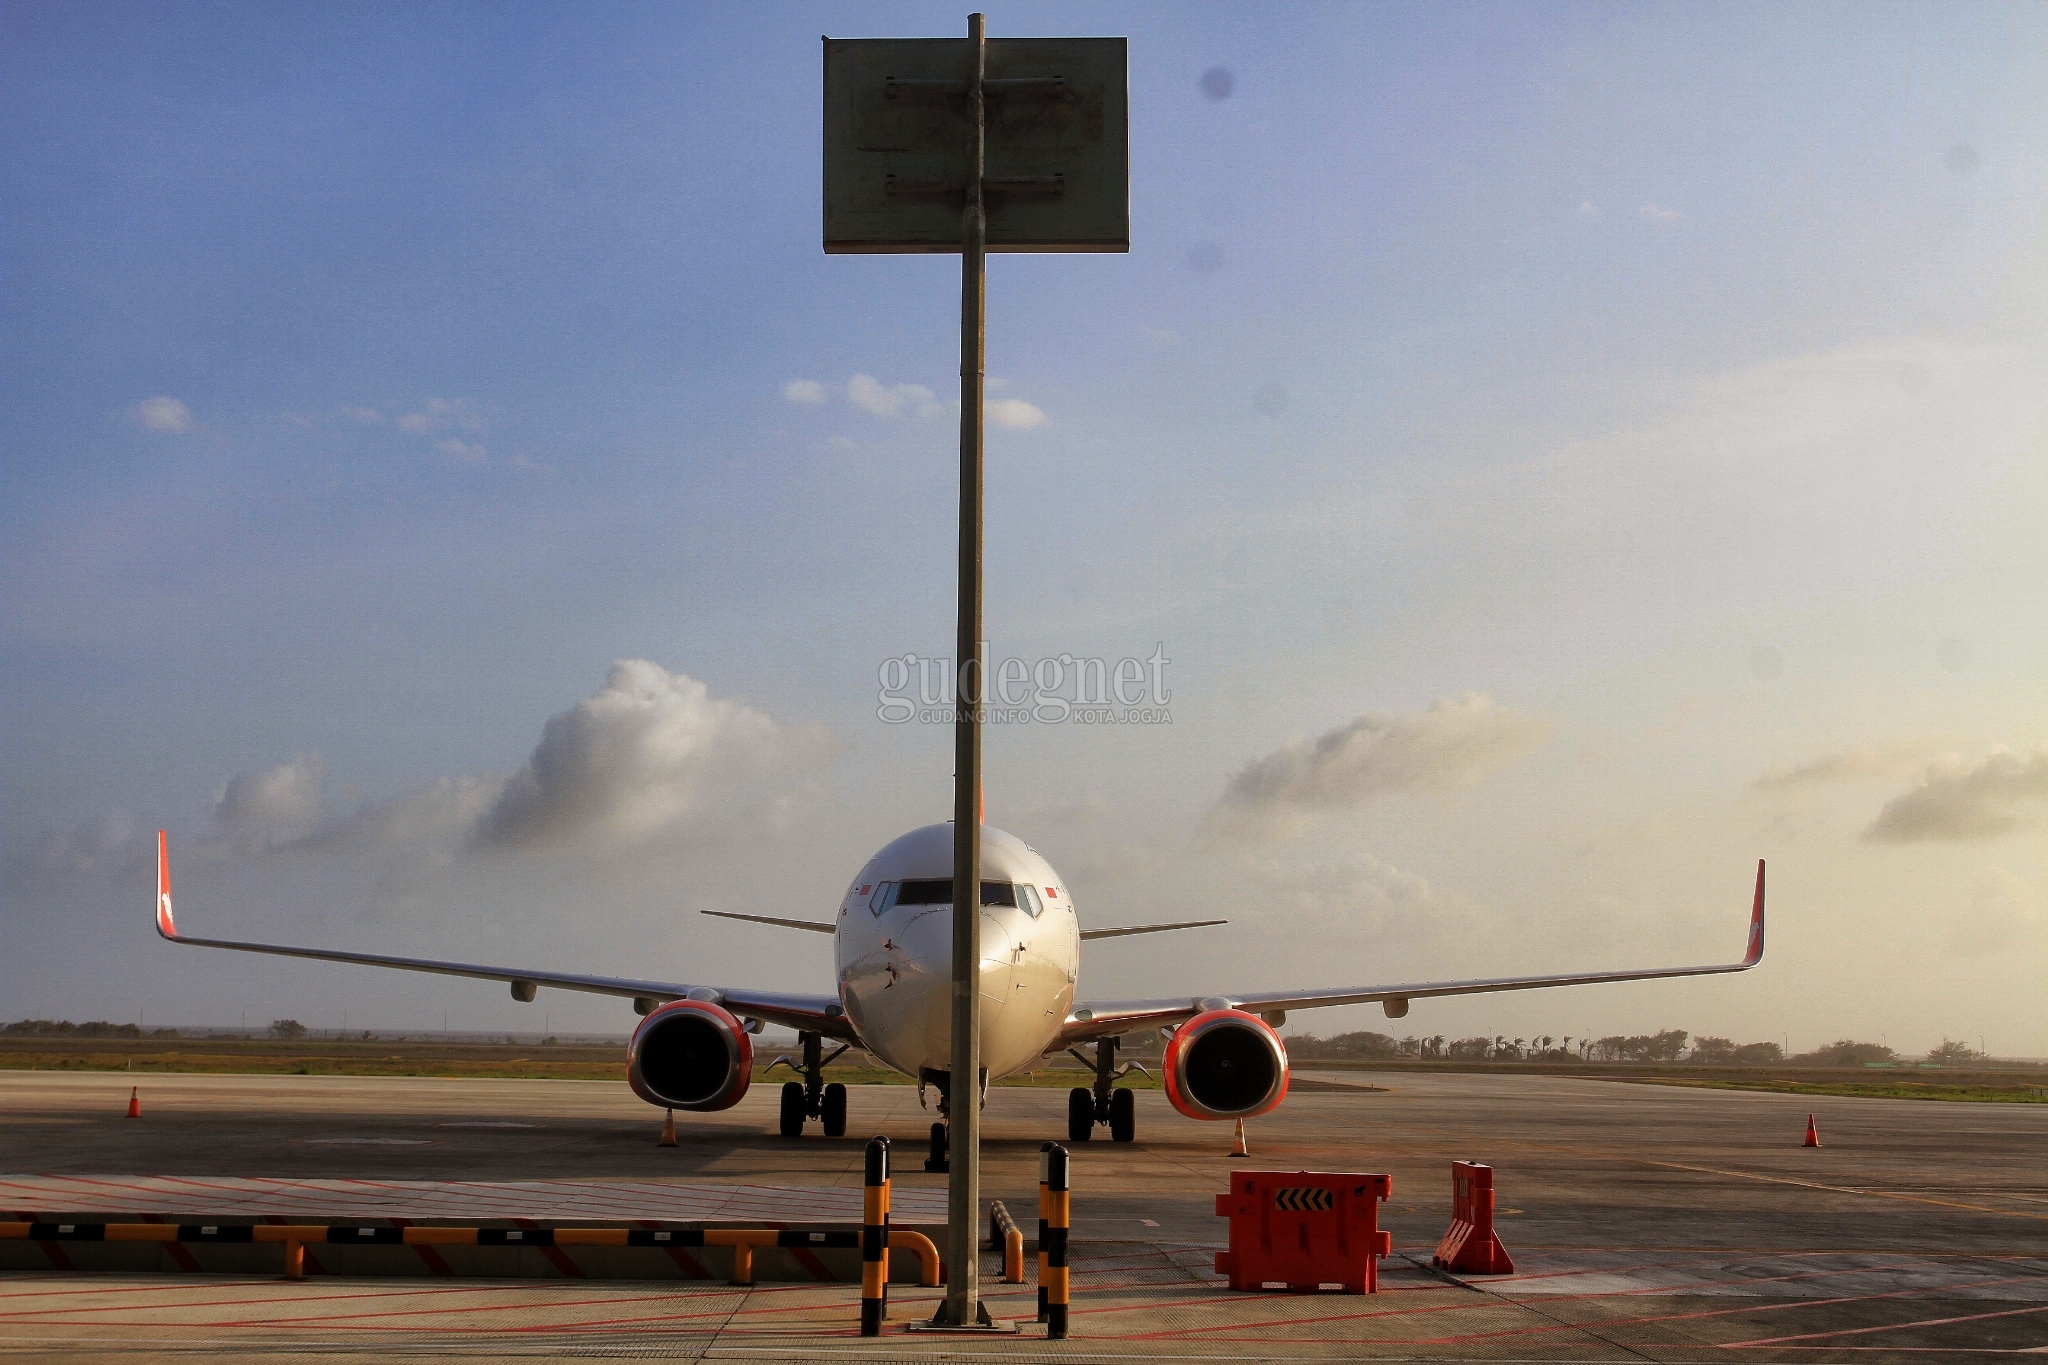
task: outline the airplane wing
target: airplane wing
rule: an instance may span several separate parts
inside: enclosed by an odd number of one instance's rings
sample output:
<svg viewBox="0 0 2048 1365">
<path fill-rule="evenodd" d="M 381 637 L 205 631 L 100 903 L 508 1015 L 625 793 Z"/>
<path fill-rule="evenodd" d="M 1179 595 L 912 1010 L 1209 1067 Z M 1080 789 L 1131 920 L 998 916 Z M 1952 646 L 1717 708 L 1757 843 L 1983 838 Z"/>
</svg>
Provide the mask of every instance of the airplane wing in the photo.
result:
<svg viewBox="0 0 2048 1365">
<path fill-rule="evenodd" d="M 156 927 L 161 937 L 178 944 L 289 956 L 506 982 L 519 999 L 521 989 L 541 986 L 623 997 L 656 1004 L 686 997 L 714 1001 L 737 1015 L 850 1041 L 856 1036 L 836 996 L 791 994 L 698 986 L 685 983 L 576 974 L 458 962 L 194 937 L 179 933 L 174 922 L 166 836 L 160 830 Z"/>
<path fill-rule="evenodd" d="M 1170 931 L 1196 927 L 1205 927 L 1227 924 L 1225 919 L 1208 920 L 1125 927 L 1084 930 L 1080 931 L 1080 938 L 1085 941 Z"/>
<path fill-rule="evenodd" d="M 1057 1043 L 1059 1047 L 1149 1028 L 1169 1026 L 1213 1009 L 1237 1008 L 1258 1014 L 1359 1003 L 1383 1002 L 1390 1019 L 1406 1015 L 1408 1001 L 1421 998 L 1742 972 L 1759 964 L 1764 952 L 1765 866 L 1759 859 L 1746 953 L 1740 961 L 1718 965 L 1342 987 L 1304 991 L 1273 991 L 1136 1001 L 1086 1002 L 1070 1012 Z"/>
<path fill-rule="evenodd" d="M 709 916 L 831 934 L 836 932 L 836 925 L 831 923 L 762 916 L 739 913 L 704 910 L 699 913 Z"/>
</svg>

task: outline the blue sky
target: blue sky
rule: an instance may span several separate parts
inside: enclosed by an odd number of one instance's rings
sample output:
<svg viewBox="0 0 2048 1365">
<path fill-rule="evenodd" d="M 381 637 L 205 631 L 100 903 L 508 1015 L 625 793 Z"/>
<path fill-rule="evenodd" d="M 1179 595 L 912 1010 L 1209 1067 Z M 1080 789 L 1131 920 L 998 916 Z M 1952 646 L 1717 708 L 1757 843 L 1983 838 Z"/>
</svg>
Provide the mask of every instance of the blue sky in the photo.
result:
<svg viewBox="0 0 2048 1365">
<path fill-rule="evenodd" d="M 2048 1053 L 2048 1021 L 2026 996 L 2048 967 L 2048 634 L 2043 425 L 2048 24 L 2036 6 L 1295 6 L 1255 10 L 1050 5 L 990 11 L 991 34 L 1127 34 L 1131 53 L 1133 252 L 995 260 L 989 367 L 1025 425 L 990 429 L 989 626 L 997 655 L 1169 655 L 1172 725 L 993 733 L 989 816 L 1048 851 L 1099 923 L 1221 894 L 1238 922 L 1210 939 L 1091 957 L 1085 992 L 1229 989 L 1245 971 L 1322 983 L 1725 951 L 1756 855 L 1782 870 L 1780 956 L 1755 980 L 1441 1010 L 1417 1031 L 1675 1027 L 1812 1041 L 1880 1030 L 1913 1046 L 1982 1031 L 2005 1051 Z M 450 1006 L 483 1027 L 531 1026 L 502 992 L 311 967 L 188 960 L 145 934 L 130 858 L 141 831 L 170 828 L 189 920 L 221 931 L 815 988 L 828 964 L 691 910 L 824 911 L 873 846 L 946 810 L 949 735 L 875 719 L 879 661 L 950 648 L 956 261 L 823 255 L 818 246 L 819 36 L 954 35 L 965 13 L 937 7 L 421 6 L 333 10 L 228 4 L 4 8 L 4 358 L 0 358 L 0 801 L 0 1013 L 213 1020 L 266 1010 L 423 1023 Z M 599 716 L 613 660 L 647 660 L 708 690 L 652 683 L 655 708 L 711 747 L 647 760 L 649 790 L 608 788 L 535 847 L 484 851 L 477 815 L 530 761 L 550 716 Z M 1366 748 L 1230 830 L 1234 774 L 1338 732 Z M 1387 744 L 1473 724 L 1421 777 L 1389 777 Z M 745 799 L 664 802 L 716 771 Z M 609 1028 L 615 1007 L 553 998 L 554 1016 Z M 409 796 L 474 779 L 431 820 Z"/>
</svg>

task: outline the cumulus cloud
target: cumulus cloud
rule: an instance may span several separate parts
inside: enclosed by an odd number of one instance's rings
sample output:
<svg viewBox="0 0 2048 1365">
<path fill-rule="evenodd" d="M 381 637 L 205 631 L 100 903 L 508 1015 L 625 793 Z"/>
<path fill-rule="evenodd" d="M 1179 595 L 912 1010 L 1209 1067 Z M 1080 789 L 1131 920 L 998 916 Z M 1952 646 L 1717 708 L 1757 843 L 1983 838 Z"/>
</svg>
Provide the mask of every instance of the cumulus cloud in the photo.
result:
<svg viewBox="0 0 2048 1365">
<path fill-rule="evenodd" d="M 480 442 L 466 441 L 458 437 L 450 437 L 437 442 L 434 447 L 437 452 L 461 463 L 476 465 L 485 463 L 487 459 L 487 448 Z"/>
<path fill-rule="evenodd" d="M 816 768 L 836 747 L 821 728 L 786 724 L 730 698 L 714 698 L 705 683 L 641 659 L 615 662 L 598 694 L 549 720 L 528 763 L 512 776 L 479 827 L 478 841 L 504 847 L 576 842 L 606 846 L 639 844 L 720 824 L 737 812 L 777 802 L 790 781 Z"/>
<path fill-rule="evenodd" d="M 1425 711 L 1402 714 L 1366 714 L 1313 740 L 1294 740 L 1276 752 L 1252 762 L 1230 779 L 1212 818 L 1231 823 L 1283 814 L 1358 805 L 1382 793 L 1411 789 L 1443 789 L 1470 785 L 1538 747 L 1549 728 L 1541 719 L 1504 706 L 1481 693 L 1436 699 Z"/>
<path fill-rule="evenodd" d="M 733 699 L 714 697 L 704 683 L 645 660 L 616 661 L 598 693 L 548 720 L 529 759 L 510 774 L 443 777 L 338 817 L 327 813 L 322 795 L 324 766 L 318 754 L 234 777 L 216 802 L 214 842 L 245 858 L 279 851 L 414 852 L 450 856 L 475 848 L 542 848 L 598 854 L 658 844 L 694 844 L 777 817 L 802 794 L 836 754 L 836 741 L 822 726 L 785 723 Z"/>
<path fill-rule="evenodd" d="M 877 417 L 892 418 L 903 415 L 927 418 L 941 415 L 944 410 L 931 389 L 912 383 L 885 385 L 871 375 L 855 374 L 846 386 L 847 399 L 851 405 Z"/>
<path fill-rule="evenodd" d="M 1889 779 L 1912 772 L 1928 759 L 1932 746 L 1924 742 L 1907 742 L 1893 745 L 1856 747 L 1827 754 L 1803 763 L 1774 769 L 1750 783 L 1750 790 L 1755 793 L 1767 793 L 1812 786 Z"/>
<path fill-rule="evenodd" d="M 485 425 L 474 404 L 466 398 L 448 399 L 436 397 L 429 399 L 420 410 L 401 414 L 394 419 L 399 428 L 412 434 L 423 434 L 452 429 L 474 433 L 484 430 Z"/>
<path fill-rule="evenodd" d="M 8 879 L 82 876 L 99 872 L 111 872 L 130 880 L 151 870 L 153 844 L 125 813 L 114 812 L 61 829 L 44 829 L 27 848 L 8 854 L 5 869 Z"/>
<path fill-rule="evenodd" d="M 986 417 L 1004 427 L 1020 430 L 1029 430 L 1044 424 L 1047 419 L 1043 411 L 1026 401 L 1012 398 L 985 404 Z"/>
<path fill-rule="evenodd" d="M 243 856 L 252 856 L 291 844 L 314 832 L 323 817 L 325 765 L 321 755 L 312 752 L 285 764 L 237 773 L 222 789 L 213 807 L 214 830 L 208 841 Z"/>
<path fill-rule="evenodd" d="M 2048 744 L 2025 753 L 1997 750 L 1973 766 L 1952 755 L 1932 763 L 1916 786 L 1887 803 L 1862 837 L 1869 842 L 1964 841 L 1994 838 L 2039 820 L 2048 801 Z"/>
<path fill-rule="evenodd" d="M 1654 203 L 1646 202 L 1640 206 L 1638 211 L 1641 216 L 1652 221 L 1675 221 L 1684 217 L 1680 212 L 1662 207 Z"/>
<path fill-rule="evenodd" d="M 130 410 L 131 418 L 145 430 L 156 433 L 176 434 L 194 432 L 198 426 L 196 419 L 185 403 L 168 395 L 159 395 L 145 399 Z"/>
<path fill-rule="evenodd" d="M 828 399 L 828 394 L 824 385 L 816 381 L 807 379 L 795 379 L 787 382 L 782 386 L 782 394 L 786 401 L 801 404 L 824 404 Z"/>
<path fill-rule="evenodd" d="M 384 419 L 383 414 L 375 408 L 351 405 L 345 405 L 339 410 L 341 416 L 350 421 L 363 425 L 373 425 L 381 423 Z"/>
</svg>

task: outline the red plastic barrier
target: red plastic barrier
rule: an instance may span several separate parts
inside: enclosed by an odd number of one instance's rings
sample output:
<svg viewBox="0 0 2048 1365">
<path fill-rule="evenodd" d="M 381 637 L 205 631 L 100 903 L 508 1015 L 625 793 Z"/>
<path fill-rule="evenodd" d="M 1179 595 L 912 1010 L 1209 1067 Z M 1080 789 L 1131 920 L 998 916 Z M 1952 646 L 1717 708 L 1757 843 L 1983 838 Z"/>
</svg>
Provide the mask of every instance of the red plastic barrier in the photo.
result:
<svg viewBox="0 0 2048 1365">
<path fill-rule="evenodd" d="M 1351 1294 L 1377 1291 L 1378 1258 L 1391 1253 L 1390 1235 L 1377 1229 L 1378 1206 L 1391 1192 L 1391 1176 L 1372 1174 L 1238 1171 L 1231 1174 L 1230 1193 L 1217 1196 L 1216 1214 L 1229 1219 L 1229 1250 L 1215 1255 L 1215 1271 L 1228 1276 L 1232 1290 L 1255 1290 L 1275 1281 L 1298 1293 L 1316 1292 L 1323 1284 L 1337 1284 Z"/>
<path fill-rule="evenodd" d="M 1433 1256 L 1433 1264 L 1455 1272 L 1473 1274 L 1511 1274 L 1514 1266 L 1494 1228 L 1495 1194 L 1491 1166 L 1461 1161 L 1452 1163 L 1453 1187 L 1453 1221 Z"/>
</svg>

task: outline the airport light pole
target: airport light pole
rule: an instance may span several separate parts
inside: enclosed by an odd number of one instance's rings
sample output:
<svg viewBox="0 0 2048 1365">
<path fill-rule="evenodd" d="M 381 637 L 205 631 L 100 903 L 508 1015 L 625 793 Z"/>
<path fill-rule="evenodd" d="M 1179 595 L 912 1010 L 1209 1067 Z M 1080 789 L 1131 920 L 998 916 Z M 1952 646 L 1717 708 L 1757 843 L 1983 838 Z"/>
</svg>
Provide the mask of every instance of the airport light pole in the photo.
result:
<svg viewBox="0 0 2048 1365">
<path fill-rule="evenodd" d="M 955 765 L 948 1136 L 947 1295 L 930 1328 L 955 1331 L 995 1330 L 978 1294 L 979 1143 L 982 1094 L 980 946 L 982 708 L 985 697 L 983 624 L 986 257 L 989 250 L 1122 252 L 1129 250 L 1127 53 L 1123 38 L 987 40 L 984 15 L 972 14 L 966 40 L 824 40 L 824 249 L 829 253 L 958 252 L 962 255 L 959 581 L 955 663 Z"/>
<path fill-rule="evenodd" d="M 948 1105 L 948 1289 L 938 1321 L 954 1329 L 978 1327 L 987 1317 L 978 1300 L 980 1086 L 980 835 L 983 584 L 983 502 L 986 321 L 986 219 L 983 190 L 986 152 L 986 44 L 984 15 L 969 16 L 969 67 L 965 115 L 972 126 L 961 223 L 962 257 L 958 607 L 956 637 L 955 758 L 950 1079 Z"/>
</svg>

